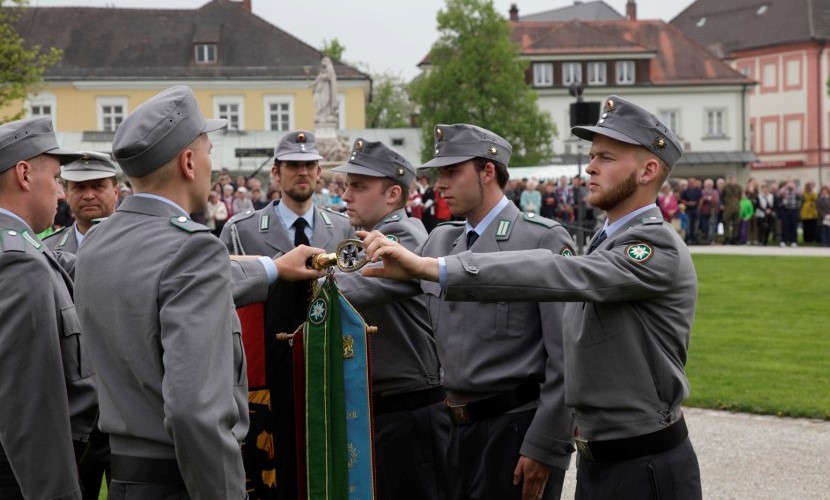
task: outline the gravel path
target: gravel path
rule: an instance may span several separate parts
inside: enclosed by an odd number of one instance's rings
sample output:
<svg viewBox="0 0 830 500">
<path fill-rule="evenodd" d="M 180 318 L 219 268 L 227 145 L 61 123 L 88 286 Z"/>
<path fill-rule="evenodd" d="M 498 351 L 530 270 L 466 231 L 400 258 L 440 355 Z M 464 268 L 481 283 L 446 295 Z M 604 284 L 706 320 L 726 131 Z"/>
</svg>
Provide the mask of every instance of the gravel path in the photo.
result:
<svg viewBox="0 0 830 500">
<path fill-rule="evenodd" d="M 691 439 L 700 463 L 704 500 L 787 500 L 792 499 L 807 500 L 830 499 L 830 421 L 787 418 L 734 413 L 694 408 L 684 408 Z M 573 498 L 576 476 L 574 455 L 571 467 L 567 474 L 562 499 Z"/>
</svg>

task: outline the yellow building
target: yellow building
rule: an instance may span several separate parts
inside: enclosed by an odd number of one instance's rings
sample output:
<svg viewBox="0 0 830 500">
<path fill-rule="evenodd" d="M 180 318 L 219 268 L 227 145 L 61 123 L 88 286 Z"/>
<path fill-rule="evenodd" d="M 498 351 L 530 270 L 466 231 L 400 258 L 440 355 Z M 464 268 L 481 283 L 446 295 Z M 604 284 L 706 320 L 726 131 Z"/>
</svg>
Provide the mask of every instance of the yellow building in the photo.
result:
<svg viewBox="0 0 830 500">
<path fill-rule="evenodd" d="M 24 108 L 28 116 L 51 115 L 57 131 L 81 146 L 110 151 L 106 146 L 117 126 L 131 110 L 162 89 L 179 84 L 188 85 L 193 89 L 203 113 L 209 118 L 227 118 L 230 124 L 224 140 L 249 149 L 273 147 L 282 132 L 295 129 L 314 129 L 313 91 L 310 87 L 320 68 L 322 53 L 250 12 L 250 1 L 213 0 L 197 9 L 141 9 L 62 7 L 28 7 L 21 19 L 17 29 L 29 46 L 57 47 L 63 51 L 62 61 L 45 73 L 45 84 L 41 91 L 6 111 L 6 117 Z M 365 128 L 365 106 L 371 90 L 370 76 L 344 64 L 335 61 L 339 103 L 339 130 Z M 257 137 L 256 142 L 232 139 L 251 135 Z M 80 141 L 73 139 L 81 133 Z"/>
</svg>

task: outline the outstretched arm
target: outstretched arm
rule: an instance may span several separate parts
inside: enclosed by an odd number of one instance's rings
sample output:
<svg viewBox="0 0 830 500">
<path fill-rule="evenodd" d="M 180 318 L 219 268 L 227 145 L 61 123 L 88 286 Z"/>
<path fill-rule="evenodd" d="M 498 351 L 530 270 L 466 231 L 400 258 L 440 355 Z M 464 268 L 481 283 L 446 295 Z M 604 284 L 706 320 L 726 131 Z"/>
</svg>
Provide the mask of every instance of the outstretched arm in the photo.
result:
<svg viewBox="0 0 830 500">
<path fill-rule="evenodd" d="M 439 277 L 438 259 L 429 257 L 421 257 L 405 248 L 398 243 L 386 238 L 386 236 L 378 231 L 367 232 L 359 230 L 356 234 L 364 241 L 366 255 L 370 262 L 377 262 L 382 259 L 383 267 L 367 267 L 362 270 L 363 275 L 369 277 L 381 277 L 401 280 L 418 279 L 423 279 L 437 282 Z"/>
</svg>

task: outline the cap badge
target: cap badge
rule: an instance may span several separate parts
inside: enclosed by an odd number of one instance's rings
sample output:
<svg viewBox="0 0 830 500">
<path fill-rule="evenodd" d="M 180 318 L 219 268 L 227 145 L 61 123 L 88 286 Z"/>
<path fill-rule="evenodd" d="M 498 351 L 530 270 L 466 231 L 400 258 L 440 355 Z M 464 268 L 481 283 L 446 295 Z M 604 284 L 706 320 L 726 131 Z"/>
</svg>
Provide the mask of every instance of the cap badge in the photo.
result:
<svg viewBox="0 0 830 500">
<path fill-rule="evenodd" d="M 304 133 L 298 133 L 296 138 L 296 142 L 299 143 L 305 143 L 306 141 L 306 137 Z"/>
<path fill-rule="evenodd" d="M 403 167 L 398 166 L 396 170 L 396 173 L 398 177 L 403 177 L 405 173 L 405 171 Z"/>
<path fill-rule="evenodd" d="M 438 141 L 441 141 L 443 138 L 443 132 L 441 128 L 439 127 L 435 129 L 435 136 Z"/>
<path fill-rule="evenodd" d="M 606 111 L 610 112 L 614 111 L 615 107 L 615 103 L 613 99 L 608 99 L 605 107 Z"/>
<path fill-rule="evenodd" d="M 492 156 L 496 156 L 498 152 L 497 148 L 494 146 L 490 146 L 488 149 L 488 154 Z"/>
<path fill-rule="evenodd" d="M 357 151 L 361 151 L 364 145 L 363 141 L 361 140 L 357 140 L 355 144 L 355 150 Z"/>
<path fill-rule="evenodd" d="M 664 137 L 660 136 L 656 138 L 652 144 L 652 147 L 656 149 L 661 149 L 665 148 L 666 144 L 666 141 Z"/>
</svg>

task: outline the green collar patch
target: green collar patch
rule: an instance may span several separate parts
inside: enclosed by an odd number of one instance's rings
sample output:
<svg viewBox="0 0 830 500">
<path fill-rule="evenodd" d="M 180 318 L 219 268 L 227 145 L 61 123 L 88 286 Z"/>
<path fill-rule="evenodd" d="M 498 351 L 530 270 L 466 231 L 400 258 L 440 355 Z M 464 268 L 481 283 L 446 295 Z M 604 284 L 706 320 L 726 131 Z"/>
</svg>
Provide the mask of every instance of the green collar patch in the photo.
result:
<svg viewBox="0 0 830 500">
<path fill-rule="evenodd" d="M 575 253 L 572 248 L 568 246 L 564 246 L 560 251 L 561 256 L 571 257 L 575 255 Z"/>
<path fill-rule="evenodd" d="M 333 225 L 331 220 L 327 213 L 320 209 L 319 213 L 320 215 L 327 227 L 331 228 Z"/>
<path fill-rule="evenodd" d="M 639 263 L 643 263 L 649 260 L 653 255 L 654 250 L 652 246 L 645 243 L 638 243 L 636 244 L 628 245 L 625 250 L 626 256 L 632 260 Z"/>
<path fill-rule="evenodd" d="M 496 235 L 495 233 L 496 240 L 505 240 L 509 238 L 510 232 L 511 220 L 505 220 L 499 220 L 496 230 Z"/>
<path fill-rule="evenodd" d="M 395 222 L 401 220 L 401 218 L 398 214 L 394 214 L 385 219 L 383 222 Z"/>
<path fill-rule="evenodd" d="M 42 246 L 42 243 L 38 240 L 30 235 L 27 231 L 23 230 L 21 233 L 24 239 L 28 243 L 34 247 L 35 249 L 40 250 Z"/>
</svg>

